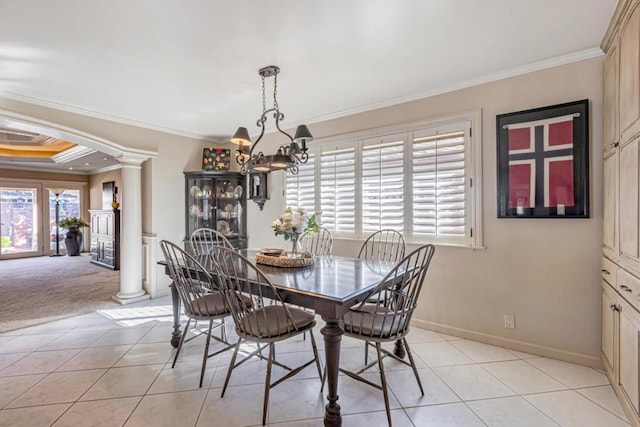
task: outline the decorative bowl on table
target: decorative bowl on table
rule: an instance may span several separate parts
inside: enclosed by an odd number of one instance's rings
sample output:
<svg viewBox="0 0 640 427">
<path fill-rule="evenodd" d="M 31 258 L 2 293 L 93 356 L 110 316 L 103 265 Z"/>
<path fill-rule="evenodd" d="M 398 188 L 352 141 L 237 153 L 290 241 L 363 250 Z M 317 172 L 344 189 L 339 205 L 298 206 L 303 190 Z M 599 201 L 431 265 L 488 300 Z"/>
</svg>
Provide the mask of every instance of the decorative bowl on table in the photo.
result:
<svg viewBox="0 0 640 427">
<path fill-rule="evenodd" d="M 264 248 L 260 250 L 260 253 L 267 256 L 281 256 L 284 251 L 282 249 L 274 248 Z"/>
<path fill-rule="evenodd" d="M 273 254 L 265 253 L 261 250 L 256 255 L 256 263 L 275 267 L 292 268 L 308 267 L 314 265 L 314 259 L 311 253 L 298 254 L 299 257 L 292 258 L 291 254 L 275 248 Z M 275 251 L 281 251 L 277 256 Z"/>
</svg>

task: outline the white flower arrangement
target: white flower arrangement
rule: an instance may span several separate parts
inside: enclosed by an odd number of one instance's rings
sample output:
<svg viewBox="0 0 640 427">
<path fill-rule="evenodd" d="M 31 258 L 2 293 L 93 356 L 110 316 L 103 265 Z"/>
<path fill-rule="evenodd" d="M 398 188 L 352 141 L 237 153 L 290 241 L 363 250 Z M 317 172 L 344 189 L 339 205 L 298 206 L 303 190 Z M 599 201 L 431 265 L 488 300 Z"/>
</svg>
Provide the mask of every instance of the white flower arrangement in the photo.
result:
<svg viewBox="0 0 640 427">
<path fill-rule="evenodd" d="M 310 214 L 304 209 L 300 208 L 293 210 L 289 207 L 271 224 L 276 236 L 283 235 L 285 240 L 290 240 L 297 242 L 300 236 L 319 231 L 319 225 L 316 221 L 316 213 Z"/>
</svg>

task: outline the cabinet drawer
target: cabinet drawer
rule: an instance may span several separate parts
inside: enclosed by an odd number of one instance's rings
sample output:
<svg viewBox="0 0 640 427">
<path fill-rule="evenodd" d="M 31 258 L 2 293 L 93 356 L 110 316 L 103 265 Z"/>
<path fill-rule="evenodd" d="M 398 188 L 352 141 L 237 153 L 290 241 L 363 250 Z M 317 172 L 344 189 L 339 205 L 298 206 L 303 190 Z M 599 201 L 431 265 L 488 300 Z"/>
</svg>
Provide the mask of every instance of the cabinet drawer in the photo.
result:
<svg viewBox="0 0 640 427">
<path fill-rule="evenodd" d="M 612 262 L 605 258 L 601 258 L 601 277 L 606 281 L 613 286 L 616 286 L 617 280 L 617 275 L 618 267 Z"/>
<path fill-rule="evenodd" d="M 623 270 L 620 270 L 617 276 L 616 289 L 621 296 L 631 305 L 636 309 L 640 311 L 640 279 Z"/>
</svg>

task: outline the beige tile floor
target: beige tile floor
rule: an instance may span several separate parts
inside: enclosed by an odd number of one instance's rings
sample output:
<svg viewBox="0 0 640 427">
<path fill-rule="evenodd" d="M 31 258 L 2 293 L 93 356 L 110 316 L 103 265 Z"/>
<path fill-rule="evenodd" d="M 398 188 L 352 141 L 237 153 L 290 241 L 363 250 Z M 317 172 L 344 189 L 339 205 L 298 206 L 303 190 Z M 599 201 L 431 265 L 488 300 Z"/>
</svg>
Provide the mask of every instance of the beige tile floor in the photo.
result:
<svg viewBox="0 0 640 427">
<path fill-rule="evenodd" d="M 198 386 L 203 340 L 198 338 L 186 344 L 176 368 L 170 368 L 174 350 L 169 343 L 172 322 L 170 300 L 162 297 L 152 301 L 72 318 L 0 335 L 0 426 L 260 426 L 265 363 L 257 360 L 247 362 L 235 371 L 224 399 L 219 397 L 231 352 L 209 359 L 203 389 Z M 391 360 L 386 361 L 394 426 L 470 426 L 541 427 L 552 426 L 601 427 L 629 426 L 605 375 L 594 369 L 414 328 L 409 336 L 425 391 L 421 397 L 412 373 L 406 366 Z M 321 426 L 325 402 L 315 368 L 311 367 L 272 390 L 268 420 L 270 426 Z M 376 426 L 387 424 L 381 392 L 341 375 L 339 389 L 344 426 Z M 296 339 L 277 345 L 277 358 L 291 366 L 311 358 L 310 340 Z M 341 365 L 355 369 L 363 360 L 363 345 L 357 341 L 344 338 Z M 366 376 L 378 383 L 377 371 L 373 370 Z M 274 376 L 282 375 L 282 370 L 274 369 Z M 319 329 L 316 334 L 322 348 Z"/>
</svg>

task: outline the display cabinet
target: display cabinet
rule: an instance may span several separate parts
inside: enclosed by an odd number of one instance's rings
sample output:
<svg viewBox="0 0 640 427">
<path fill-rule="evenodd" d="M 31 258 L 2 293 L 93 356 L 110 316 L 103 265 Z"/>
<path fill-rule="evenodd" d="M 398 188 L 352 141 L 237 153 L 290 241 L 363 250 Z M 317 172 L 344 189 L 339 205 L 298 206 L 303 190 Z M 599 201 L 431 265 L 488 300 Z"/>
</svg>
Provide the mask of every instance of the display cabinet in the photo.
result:
<svg viewBox="0 0 640 427">
<path fill-rule="evenodd" d="M 186 209 L 185 216 L 186 220 L 185 229 L 185 247 L 189 248 L 188 240 L 192 233 L 199 228 L 211 228 L 221 233 L 237 248 L 247 248 L 246 215 L 246 180 L 244 176 L 237 172 L 197 171 L 198 172 L 185 172 L 185 205 Z"/>
</svg>

